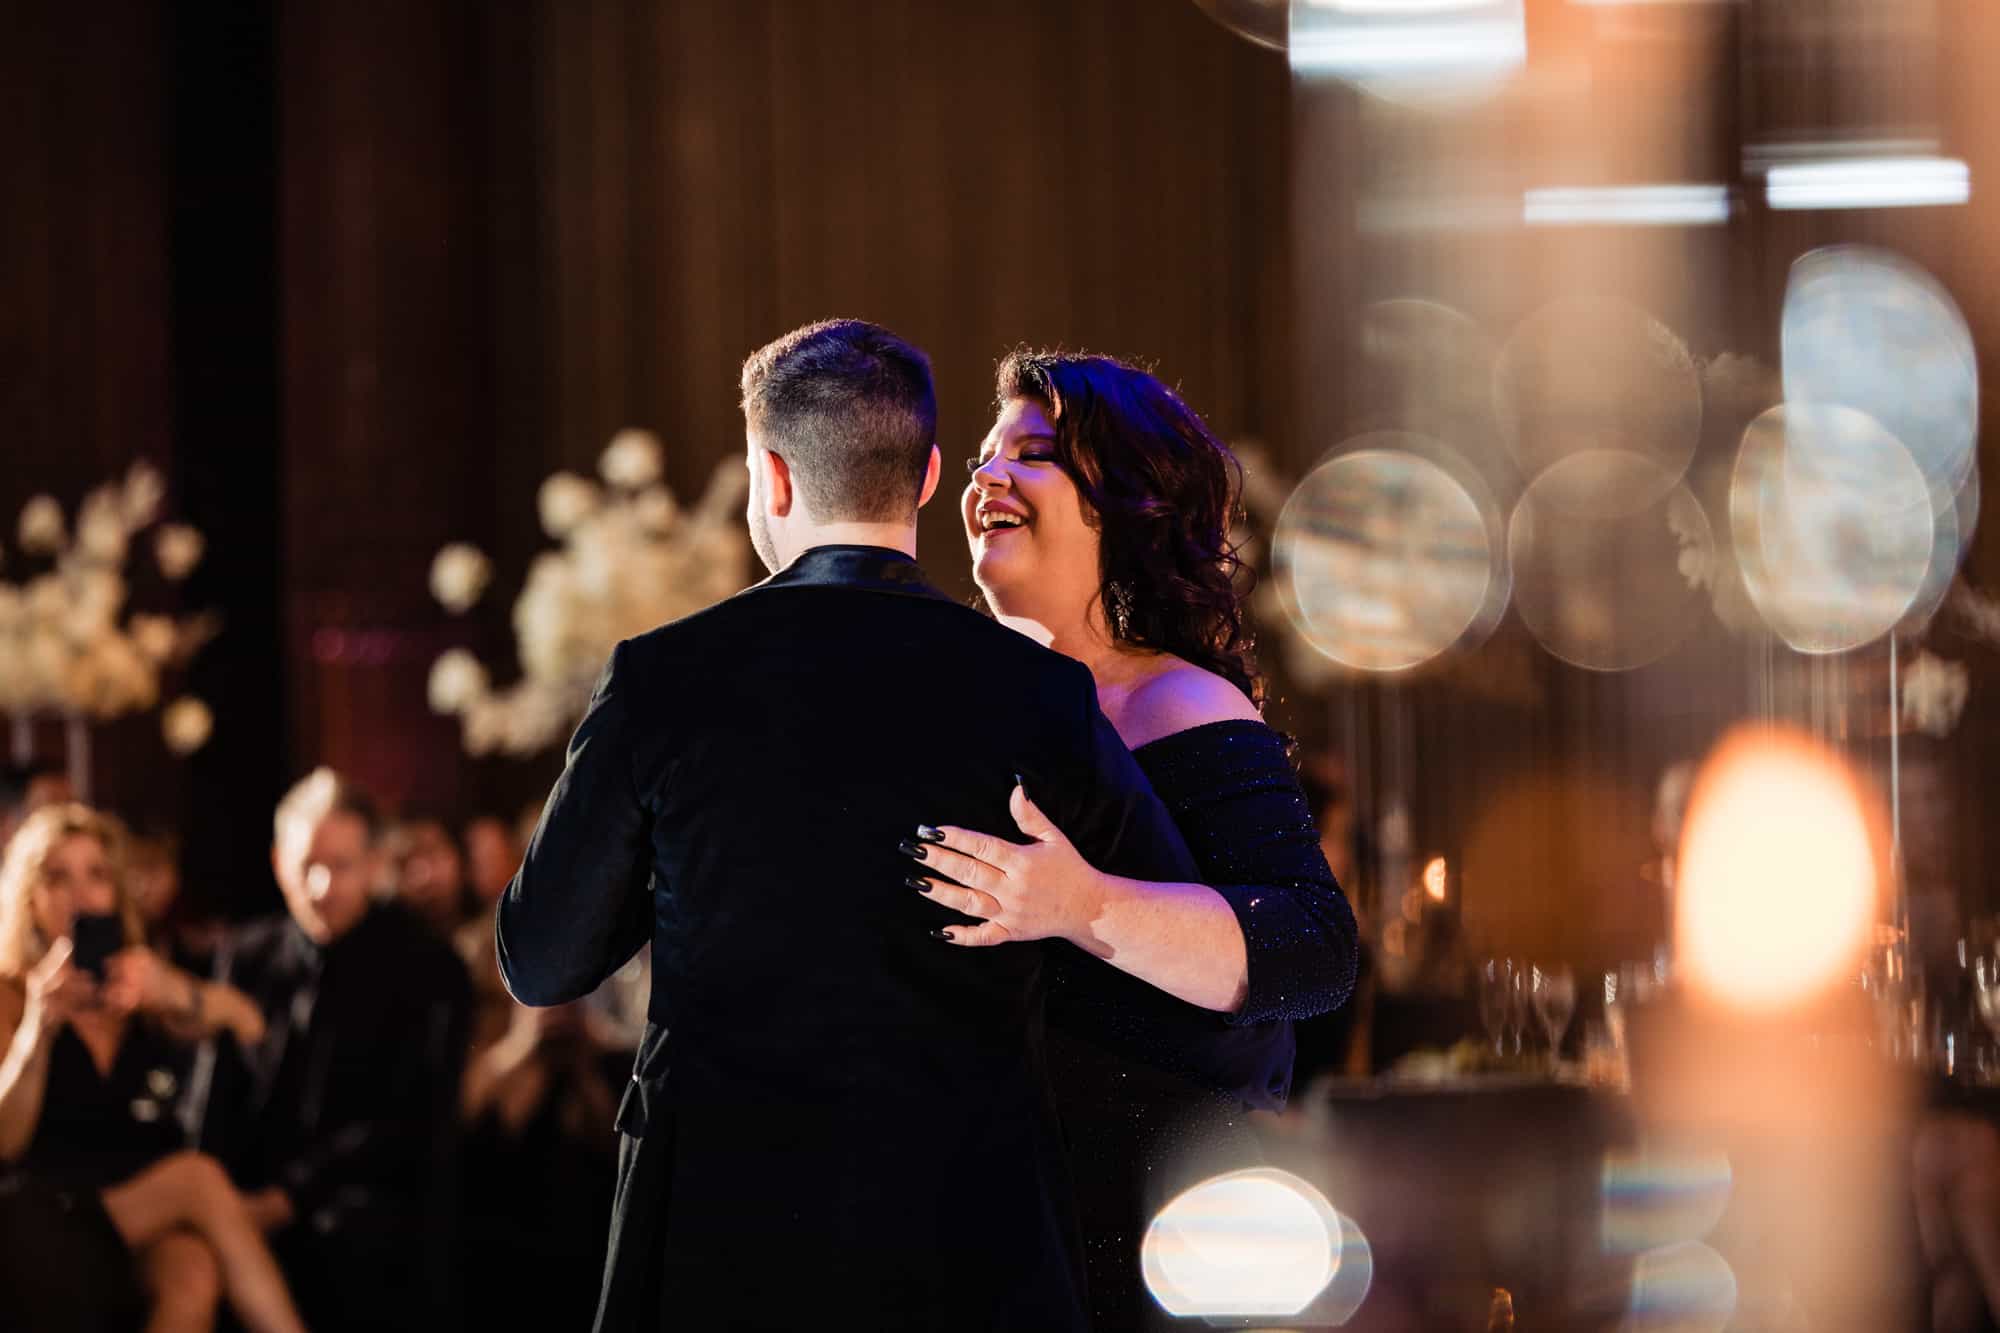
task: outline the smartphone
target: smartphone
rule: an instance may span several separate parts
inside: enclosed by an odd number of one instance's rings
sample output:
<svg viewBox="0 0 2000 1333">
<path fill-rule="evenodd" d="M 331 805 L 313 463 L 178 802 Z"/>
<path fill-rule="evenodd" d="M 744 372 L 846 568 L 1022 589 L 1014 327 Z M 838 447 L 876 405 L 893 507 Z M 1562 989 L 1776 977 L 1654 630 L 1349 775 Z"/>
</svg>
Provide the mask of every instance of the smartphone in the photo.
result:
<svg viewBox="0 0 2000 1333">
<path fill-rule="evenodd" d="M 106 960 L 125 946 L 123 922 L 119 916 L 107 914 L 85 914 L 75 917 L 72 929 L 72 964 L 102 980 Z"/>
</svg>

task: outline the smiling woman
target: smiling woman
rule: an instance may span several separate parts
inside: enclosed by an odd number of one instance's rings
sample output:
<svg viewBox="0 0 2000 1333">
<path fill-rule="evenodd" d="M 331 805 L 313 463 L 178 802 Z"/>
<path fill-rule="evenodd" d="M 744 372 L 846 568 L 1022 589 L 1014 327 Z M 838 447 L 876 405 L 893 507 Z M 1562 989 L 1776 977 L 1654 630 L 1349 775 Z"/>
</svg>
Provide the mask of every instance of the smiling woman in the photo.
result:
<svg viewBox="0 0 2000 1333">
<path fill-rule="evenodd" d="M 960 508 L 977 582 L 999 621 L 1089 666 L 1102 711 L 1134 754 L 1194 855 L 1206 883 L 1158 884 L 1105 875 L 1090 866 L 1017 783 L 1009 808 L 1025 844 L 974 830 L 924 827 L 902 849 L 927 869 L 912 886 L 975 922 L 942 927 L 939 938 L 961 948 L 1048 937 L 1077 947 L 1051 953 L 1051 1065 L 1069 1136 L 1088 1246 L 1093 1316 L 1099 1327 L 1138 1328 L 1159 1315 L 1143 1298 L 1138 1245 L 1147 1218 L 1180 1186 L 1259 1161 L 1242 1109 L 1283 1105 L 1295 1053 L 1289 1022 L 1337 1008 L 1352 989 L 1357 949 L 1354 919 L 1328 868 L 1282 737 L 1263 724 L 1230 539 L 1238 476 L 1235 460 L 1180 397 L 1151 374 L 1107 357 L 1019 351 L 998 368 L 999 415 L 975 459 Z"/>
</svg>

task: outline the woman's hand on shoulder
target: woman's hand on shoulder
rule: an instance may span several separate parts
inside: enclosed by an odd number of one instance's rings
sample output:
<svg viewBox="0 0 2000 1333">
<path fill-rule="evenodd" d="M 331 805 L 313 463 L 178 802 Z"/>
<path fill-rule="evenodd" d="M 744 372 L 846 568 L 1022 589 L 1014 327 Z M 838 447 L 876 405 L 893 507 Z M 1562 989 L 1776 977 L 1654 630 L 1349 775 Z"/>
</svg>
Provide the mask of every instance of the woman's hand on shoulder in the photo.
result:
<svg viewBox="0 0 2000 1333">
<path fill-rule="evenodd" d="M 952 826 L 920 828 L 916 841 L 903 843 L 903 850 L 934 874 L 911 877 L 910 886 L 943 906 L 978 920 L 976 924 L 945 926 L 935 933 L 949 944 L 979 947 L 1014 941 L 1061 938 L 1082 944 L 1102 909 L 1108 881 L 1080 855 L 1066 836 L 1033 804 L 1017 780 L 1008 805 L 1016 825 L 1031 840 L 1024 844 Z"/>
<path fill-rule="evenodd" d="M 1173 657 L 1168 667 L 1130 691 L 1113 722 L 1129 750 L 1198 726 L 1230 720 L 1262 721 L 1260 711 L 1238 687 L 1219 675 Z"/>
</svg>

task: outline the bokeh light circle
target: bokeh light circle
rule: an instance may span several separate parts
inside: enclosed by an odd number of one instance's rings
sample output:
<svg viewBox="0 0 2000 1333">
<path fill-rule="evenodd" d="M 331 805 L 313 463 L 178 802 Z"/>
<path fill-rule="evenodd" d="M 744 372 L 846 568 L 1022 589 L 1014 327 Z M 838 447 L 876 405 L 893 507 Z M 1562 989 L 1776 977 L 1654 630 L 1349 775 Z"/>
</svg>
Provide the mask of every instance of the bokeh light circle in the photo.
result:
<svg viewBox="0 0 2000 1333">
<path fill-rule="evenodd" d="M 1452 306 L 1419 298 L 1397 298 L 1369 303 L 1359 315 L 1356 346 L 1357 372 L 1353 377 L 1354 419 L 1364 429 L 1405 431 L 1444 443 L 1475 470 L 1500 505 L 1509 507 L 1520 491 L 1520 477 L 1507 450 L 1500 443 L 1492 408 L 1491 382 L 1498 351 L 1496 344 L 1474 320 Z"/>
<path fill-rule="evenodd" d="M 1738 1292 L 1737 1276 L 1720 1254 L 1702 1243 L 1685 1242 L 1645 1252 L 1635 1261 L 1630 1309 L 1622 1333 L 1724 1333 L 1736 1311 Z"/>
<path fill-rule="evenodd" d="M 1522 322 L 1503 345 L 1493 375 L 1494 410 L 1500 431 L 1522 475 L 1531 484 L 1556 463 L 1583 452 L 1614 451 L 1642 456 L 1656 465 L 1655 473 L 1629 473 L 1628 486 L 1651 479 L 1653 490 L 1600 489 L 1591 502 L 1605 518 L 1635 511 L 1663 498 L 1687 473 L 1700 438 L 1703 404 L 1699 370 L 1685 343 L 1662 323 L 1638 308 L 1615 302 L 1564 299 L 1549 304 Z"/>
<path fill-rule="evenodd" d="M 1295 1175 L 1271 1168 L 1255 1168 L 1214 1177 L 1178 1195 L 1157 1214 L 1141 1243 L 1142 1274 L 1149 1290 L 1165 1311 L 1178 1316 L 1290 1316 L 1306 1308 L 1331 1284 L 1342 1261 L 1343 1229 L 1339 1216 L 1315 1187 Z"/>
<path fill-rule="evenodd" d="M 1896 625 L 1910 609 L 1930 570 L 1937 525 L 1930 492 L 1909 452 L 1875 420 L 1853 409 L 1825 404 L 1785 404 L 1763 413 L 1747 427 L 1730 485 L 1730 528 L 1737 565 L 1750 598 L 1771 629 L 1797 651 L 1819 654 L 1846 651 L 1876 639 Z"/>
<path fill-rule="evenodd" d="M 1947 291 L 1921 267 L 1890 252 L 1866 246 L 1837 246 L 1812 251 L 1795 262 L 1789 276 L 1781 324 L 1782 366 L 1786 401 L 1795 404 L 1840 404 L 1868 414 L 1908 450 L 1928 484 L 1955 490 L 1974 463 L 1978 413 L 1977 366 L 1970 329 Z"/>
<path fill-rule="evenodd" d="M 1612 1150 L 1603 1158 L 1601 1177 L 1602 1200 L 1601 1237 L 1606 1254 L 1635 1255 L 1670 1244 L 1703 1240 L 1716 1228 L 1727 1210 L 1733 1190 L 1733 1173 L 1728 1156 L 1720 1151 L 1662 1147 L 1644 1151 Z"/>
<path fill-rule="evenodd" d="M 1740 1010 L 1767 1012 L 1803 1003 L 1854 974 L 1878 906 L 1878 834 L 1853 779 L 1835 756 L 1802 735 L 1759 727 L 1727 737 L 1696 778 L 1676 860 L 1675 935 L 1680 968 L 1694 990 Z"/>
<path fill-rule="evenodd" d="M 1535 638 L 1551 654 L 1574 665 L 1600 671 L 1629 670 L 1658 660 L 1677 647 L 1697 618 L 1714 568 L 1714 540 L 1708 519 L 1691 493 L 1649 458 L 1615 451 L 1591 451 L 1570 456 L 1545 470 L 1523 493 L 1509 526 L 1508 547 L 1516 609 Z M 1605 489 L 1624 497 L 1655 493 L 1658 499 L 1611 517 L 1598 516 L 1590 498 Z"/>
<path fill-rule="evenodd" d="M 1414 451 L 1444 452 L 1435 443 L 1387 431 L 1359 438 L 1361 446 L 1319 465 L 1300 482 L 1282 509 L 1272 535 L 1273 571 L 1283 605 L 1304 639 L 1332 660 L 1377 673 L 1407 669 L 1439 655 L 1487 617 L 1498 619 L 1489 604 L 1497 589 L 1504 608 L 1504 568 L 1496 569 L 1496 509 L 1473 474 L 1455 478 L 1447 467 Z"/>
</svg>

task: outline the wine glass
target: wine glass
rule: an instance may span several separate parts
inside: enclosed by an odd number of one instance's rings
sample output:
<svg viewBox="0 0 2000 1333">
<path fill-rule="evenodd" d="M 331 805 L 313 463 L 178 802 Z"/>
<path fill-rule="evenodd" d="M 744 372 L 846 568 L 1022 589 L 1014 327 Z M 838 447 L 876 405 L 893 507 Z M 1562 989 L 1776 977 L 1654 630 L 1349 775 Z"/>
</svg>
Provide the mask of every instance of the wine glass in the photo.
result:
<svg viewBox="0 0 2000 1333">
<path fill-rule="evenodd" d="M 1561 1040 L 1571 1020 L 1575 1008 L 1576 992 L 1574 975 L 1568 966 L 1550 968 L 1534 967 L 1529 982 L 1533 1009 L 1549 1039 L 1551 1063 L 1557 1062 Z"/>
<path fill-rule="evenodd" d="M 1990 954 L 1975 957 L 1972 971 L 1975 1003 L 1978 1015 L 1988 1031 L 1996 1040 L 2000 1040 L 2000 957 Z"/>
<path fill-rule="evenodd" d="M 1505 1038 L 1513 1022 L 1512 1014 L 1514 1007 L 1513 990 L 1514 966 L 1511 960 L 1503 958 L 1488 958 L 1481 964 L 1479 980 L 1479 1004 L 1481 1021 L 1497 1055 L 1506 1054 Z"/>
</svg>

